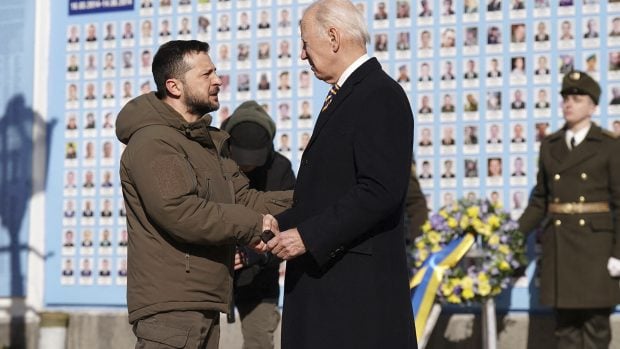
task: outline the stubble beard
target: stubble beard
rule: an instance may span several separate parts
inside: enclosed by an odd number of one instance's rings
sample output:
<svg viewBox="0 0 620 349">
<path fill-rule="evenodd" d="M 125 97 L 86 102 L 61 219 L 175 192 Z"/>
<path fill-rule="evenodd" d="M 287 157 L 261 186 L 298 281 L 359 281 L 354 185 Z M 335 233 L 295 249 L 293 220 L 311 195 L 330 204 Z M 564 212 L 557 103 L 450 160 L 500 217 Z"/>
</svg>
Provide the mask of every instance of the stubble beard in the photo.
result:
<svg viewBox="0 0 620 349">
<path fill-rule="evenodd" d="M 186 89 L 185 102 L 188 113 L 201 117 L 206 114 L 215 111 L 219 108 L 219 102 L 213 102 L 209 101 L 209 97 L 203 98 L 193 93 L 192 89 L 186 85 L 185 88 Z"/>
</svg>

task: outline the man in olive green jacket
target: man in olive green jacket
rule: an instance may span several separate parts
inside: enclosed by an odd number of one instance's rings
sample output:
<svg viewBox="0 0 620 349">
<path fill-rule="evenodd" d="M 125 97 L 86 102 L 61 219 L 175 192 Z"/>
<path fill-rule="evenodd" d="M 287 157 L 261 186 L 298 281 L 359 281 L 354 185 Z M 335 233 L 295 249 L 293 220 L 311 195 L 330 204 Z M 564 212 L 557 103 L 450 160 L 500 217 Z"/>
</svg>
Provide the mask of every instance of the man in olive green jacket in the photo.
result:
<svg viewBox="0 0 620 349">
<path fill-rule="evenodd" d="M 209 56 L 207 43 L 196 41 L 172 41 L 161 46 L 154 59 L 152 68 L 158 92 L 143 95 L 129 102 L 119 114 L 116 127 L 119 140 L 127 145 L 122 157 L 120 173 L 127 212 L 127 221 L 129 234 L 127 296 L 129 320 L 138 339 L 137 348 L 159 348 L 163 346 L 179 348 L 217 348 L 219 340 L 219 313 L 228 311 L 232 295 L 233 258 L 236 244 L 251 245 L 264 250 L 264 246 L 259 237 L 263 227 L 263 213 L 278 213 L 291 204 L 292 192 L 259 192 L 248 188 L 248 181 L 234 162 L 226 156 L 228 134 L 210 126 L 211 116 L 206 114 L 219 108 L 218 94 L 221 83 Z"/>
<path fill-rule="evenodd" d="M 564 76 L 561 93 L 563 98 L 562 110 L 566 124 L 562 129 L 543 139 L 540 149 L 537 183 L 531 195 L 528 206 L 519 220 L 520 229 L 527 234 L 543 222 L 541 268 L 541 302 L 554 308 L 557 323 L 555 332 L 558 348 L 608 348 L 611 338 L 609 316 L 614 306 L 620 302 L 620 289 L 616 277 L 620 276 L 620 184 L 620 142 L 614 135 L 591 122 L 600 94 L 600 87 L 592 78 L 583 72 L 573 71 Z"/>
</svg>

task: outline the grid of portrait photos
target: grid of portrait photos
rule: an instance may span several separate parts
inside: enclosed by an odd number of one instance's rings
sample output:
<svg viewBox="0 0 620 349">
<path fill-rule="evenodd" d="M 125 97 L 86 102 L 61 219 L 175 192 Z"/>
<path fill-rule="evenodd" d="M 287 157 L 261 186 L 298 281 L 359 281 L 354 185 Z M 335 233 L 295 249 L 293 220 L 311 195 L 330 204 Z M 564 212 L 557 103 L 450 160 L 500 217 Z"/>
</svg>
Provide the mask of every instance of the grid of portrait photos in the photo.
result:
<svg viewBox="0 0 620 349">
<path fill-rule="evenodd" d="M 291 1 L 259 0 L 257 4 L 249 0 L 229 1 L 151 1 L 136 1 L 135 10 L 104 17 L 80 16 L 80 23 L 72 23 L 69 16 L 66 31 L 64 56 L 65 68 L 65 105 L 62 229 L 58 242 L 62 257 L 60 275 L 60 285 L 122 285 L 126 284 L 127 266 L 126 251 L 128 239 L 124 204 L 118 176 L 118 165 L 124 146 L 117 141 L 114 128 L 117 114 L 130 99 L 155 89 L 151 71 L 152 59 L 159 46 L 167 41 L 196 39 L 209 42 L 211 54 L 223 84 L 219 93 L 220 109 L 212 114 L 215 126 L 219 126 L 242 101 L 253 99 L 262 105 L 276 123 L 278 132 L 274 141 L 276 149 L 291 160 L 296 168 L 311 134 L 316 116 L 313 97 L 313 77 L 307 64 L 299 60 L 296 48 L 299 44 L 297 24 L 302 8 Z M 98 19 L 90 21 L 84 19 L 89 17 Z"/>
<path fill-rule="evenodd" d="M 595 122 L 620 134 L 620 3 L 595 0 L 508 0 L 377 1 L 354 1 L 367 20 L 371 38 L 369 54 L 379 59 L 385 71 L 401 84 L 409 97 L 415 117 L 414 150 L 417 172 L 431 211 L 458 199 L 485 197 L 513 211 L 517 217 L 526 205 L 528 194 L 535 181 L 539 141 L 562 125 L 559 93 L 562 76 L 574 68 L 585 70 L 601 83 L 603 91 Z M 220 94 L 220 109 L 213 113 L 215 127 L 221 124 L 239 104 L 251 98 L 259 102 L 278 125 L 274 148 L 290 159 L 296 170 L 329 86 L 314 77 L 307 62 L 301 60 L 298 21 L 310 0 L 137 0 L 133 11 L 105 15 L 83 15 L 66 18 L 64 50 L 53 51 L 65 61 L 64 98 L 65 131 L 64 144 L 62 227 L 57 243 L 62 255 L 60 279 L 61 285 L 125 285 L 127 272 L 125 211 L 118 175 L 118 165 L 123 146 L 116 140 L 114 126 L 116 115 L 129 100 L 154 88 L 150 67 L 158 46 L 172 39 L 197 39 L 210 43 L 210 53 L 223 83 Z M 389 120 L 376 120 L 378 127 Z"/>
<path fill-rule="evenodd" d="M 620 66 L 620 9 L 619 4 L 595 0 L 525 1 L 473 0 L 436 2 L 421 0 L 413 2 L 396 1 L 395 26 L 404 25 L 393 37 L 395 53 L 387 42 L 386 58 L 394 57 L 394 76 L 410 94 L 415 116 L 415 150 L 417 174 L 432 211 L 461 198 L 486 198 L 519 216 L 527 204 L 529 192 L 535 183 L 540 140 L 563 125 L 560 90 L 563 75 L 576 68 L 592 75 L 602 86 L 603 92 L 594 121 L 620 135 Z M 375 34 L 375 55 L 384 41 Z M 380 14 L 385 7 L 378 1 L 375 11 Z M 410 22 L 401 20 L 406 12 Z M 411 52 L 403 51 L 406 46 Z"/>
</svg>

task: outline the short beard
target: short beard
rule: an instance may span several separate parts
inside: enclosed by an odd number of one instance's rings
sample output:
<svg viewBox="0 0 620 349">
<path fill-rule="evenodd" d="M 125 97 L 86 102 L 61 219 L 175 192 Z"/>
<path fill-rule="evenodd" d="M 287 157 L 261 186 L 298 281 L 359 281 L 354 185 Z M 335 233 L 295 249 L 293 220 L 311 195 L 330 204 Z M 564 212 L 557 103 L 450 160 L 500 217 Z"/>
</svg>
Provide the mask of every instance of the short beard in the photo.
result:
<svg viewBox="0 0 620 349">
<path fill-rule="evenodd" d="M 185 89 L 186 93 L 185 98 L 185 102 L 188 113 L 201 117 L 206 114 L 216 110 L 219 108 L 219 102 L 211 103 L 208 99 L 204 100 L 194 95 L 192 90 L 185 84 Z"/>
</svg>

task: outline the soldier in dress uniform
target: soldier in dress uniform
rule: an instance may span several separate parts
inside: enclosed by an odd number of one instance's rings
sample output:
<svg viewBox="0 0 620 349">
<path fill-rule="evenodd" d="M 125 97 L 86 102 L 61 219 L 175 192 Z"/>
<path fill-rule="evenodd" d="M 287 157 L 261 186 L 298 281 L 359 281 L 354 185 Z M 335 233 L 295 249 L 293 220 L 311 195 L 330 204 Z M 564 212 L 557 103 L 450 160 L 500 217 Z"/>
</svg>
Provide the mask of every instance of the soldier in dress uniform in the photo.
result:
<svg viewBox="0 0 620 349">
<path fill-rule="evenodd" d="M 542 224 L 541 289 L 541 303 L 553 307 L 556 321 L 555 334 L 558 348 L 608 348 L 611 340 L 610 322 L 609 317 L 615 305 L 620 303 L 620 290 L 617 278 L 620 274 L 620 142 L 611 132 L 602 129 L 591 121 L 599 101 L 601 89 L 597 82 L 584 72 L 570 71 L 563 79 L 561 93 L 563 100 L 562 110 L 565 121 L 564 127 L 543 139 L 540 150 L 537 184 L 532 192 L 528 206 L 519 220 L 520 230 L 527 234 Z"/>
</svg>

